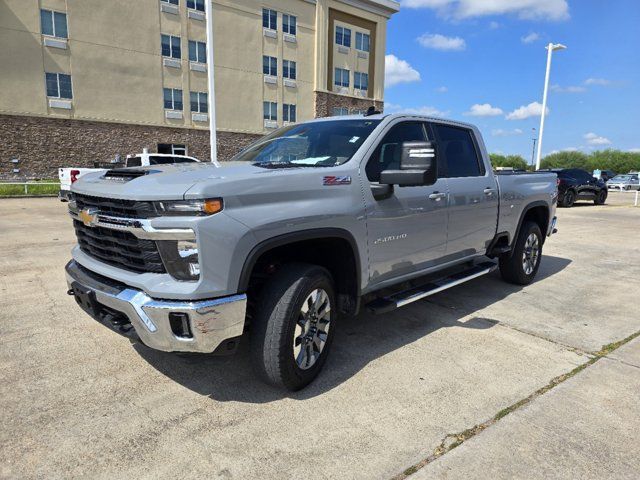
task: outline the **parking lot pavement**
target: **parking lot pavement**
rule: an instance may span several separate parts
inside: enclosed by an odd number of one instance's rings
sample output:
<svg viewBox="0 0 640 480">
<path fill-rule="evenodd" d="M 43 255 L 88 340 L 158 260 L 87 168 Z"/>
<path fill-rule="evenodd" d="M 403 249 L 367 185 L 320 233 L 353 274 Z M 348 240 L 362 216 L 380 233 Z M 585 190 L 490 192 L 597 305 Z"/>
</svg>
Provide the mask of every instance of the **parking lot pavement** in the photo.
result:
<svg viewBox="0 0 640 480">
<path fill-rule="evenodd" d="M 181 356 L 153 351 L 115 335 L 86 316 L 65 293 L 63 269 L 75 238 L 64 206 L 53 199 L 0 200 L 0 230 L 5 248 L 0 260 L 0 368 L 3 373 L 0 398 L 0 477 L 156 477 L 165 476 L 225 478 L 390 478 L 429 456 L 448 434 L 478 425 L 566 373 L 592 360 L 589 353 L 640 330 L 640 321 L 634 309 L 616 308 L 633 300 L 640 270 L 637 240 L 640 210 L 625 206 L 577 207 L 559 212 L 559 233 L 547 243 L 539 281 L 522 289 L 500 282 L 497 276 L 477 280 L 384 316 L 363 315 L 340 324 L 331 357 L 319 379 L 304 391 L 288 395 L 256 382 L 247 358 L 246 342 L 235 357 Z M 563 420 L 572 422 L 576 435 L 596 439 L 598 431 L 625 419 L 620 436 L 638 444 L 638 404 L 627 400 L 639 382 L 614 355 L 624 355 L 631 364 L 637 356 L 629 343 L 491 426 L 418 472 L 424 474 L 450 458 L 455 459 L 498 429 L 525 422 L 524 414 L 536 407 L 559 440 L 547 450 L 558 468 L 584 468 L 584 445 L 577 441 L 562 444 Z M 533 457 L 545 437 L 521 434 L 517 448 Z M 638 452 L 617 442 L 615 456 L 598 456 L 605 465 Z M 623 472 L 634 465 L 630 459 L 610 471 Z M 513 456 L 503 462 L 503 474 L 509 464 L 518 462 Z M 623 412 L 612 418 L 611 408 Z M 620 399 L 610 393 L 620 388 Z M 601 392 L 588 406 L 586 400 Z"/>
</svg>

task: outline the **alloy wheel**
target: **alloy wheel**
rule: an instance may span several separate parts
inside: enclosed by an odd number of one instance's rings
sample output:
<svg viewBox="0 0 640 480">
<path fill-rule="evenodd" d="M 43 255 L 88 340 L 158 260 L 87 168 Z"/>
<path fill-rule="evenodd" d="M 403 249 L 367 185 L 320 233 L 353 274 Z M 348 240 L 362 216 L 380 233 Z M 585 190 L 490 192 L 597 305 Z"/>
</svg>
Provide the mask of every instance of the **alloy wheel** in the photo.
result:
<svg viewBox="0 0 640 480">
<path fill-rule="evenodd" d="M 293 346 L 293 353 L 296 363 L 300 369 L 306 370 L 312 367 L 318 360 L 326 344 L 331 320 L 331 306 L 329 296 L 325 290 L 321 288 L 317 288 L 308 295 L 301 307 L 294 331 Z"/>
<path fill-rule="evenodd" d="M 524 248 L 522 262 L 523 270 L 526 275 L 531 275 L 535 268 L 537 264 L 539 257 L 540 252 L 538 236 L 534 233 L 531 233 L 527 238 Z"/>
</svg>

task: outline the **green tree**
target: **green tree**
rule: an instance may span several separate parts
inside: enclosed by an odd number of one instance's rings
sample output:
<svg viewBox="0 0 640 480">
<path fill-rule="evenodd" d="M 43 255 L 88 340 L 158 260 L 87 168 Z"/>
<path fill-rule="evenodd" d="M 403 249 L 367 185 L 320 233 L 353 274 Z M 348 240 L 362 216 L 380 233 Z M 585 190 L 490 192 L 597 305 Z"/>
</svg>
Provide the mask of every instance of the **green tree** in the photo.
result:
<svg viewBox="0 0 640 480">
<path fill-rule="evenodd" d="M 567 151 L 559 152 L 545 156 L 541 163 L 541 168 L 580 168 L 590 172 L 597 169 L 602 170 L 611 170 L 617 173 L 626 173 L 630 171 L 640 171 L 640 153 L 636 152 L 625 152 L 618 150 L 609 149 L 605 150 L 592 152 L 588 155 L 579 151 Z"/>
<path fill-rule="evenodd" d="M 491 163 L 494 169 L 498 167 L 511 167 L 515 169 L 527 169 L 527 163 L 523 157 L 519 155 L 510 155 L 506 156 L 498 154 L 490 154 Z"/>
</svg>

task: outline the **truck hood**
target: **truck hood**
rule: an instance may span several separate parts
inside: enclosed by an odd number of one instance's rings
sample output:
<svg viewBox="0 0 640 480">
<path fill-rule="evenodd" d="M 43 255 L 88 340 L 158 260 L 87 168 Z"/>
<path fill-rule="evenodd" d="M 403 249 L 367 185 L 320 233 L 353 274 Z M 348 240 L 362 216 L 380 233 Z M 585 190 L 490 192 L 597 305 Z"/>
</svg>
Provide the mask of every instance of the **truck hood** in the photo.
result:
<svg viewBox="0 0 640 480">
<path fill-rule="evenodd" d="M 137 168 L 121 169 L 125 176 L 121 177 L 110 176 L 106 170 L 85 175 L 72 185 L 72 191 L 76 193 L 101 197 L 140 200 L 175 200 L 185 198 L 187 192 L 199 183 L 223 183 L 230 180 L 239 181 L 251 179 L 258 175 L 271 173 L 274 171 L 257 167 L 250 164 L 238 162 L 218 167 L 210 163 L 195 163 L 153 166 Z M 139 176 L 127 176 L 128 172 Z"/>
</svg>

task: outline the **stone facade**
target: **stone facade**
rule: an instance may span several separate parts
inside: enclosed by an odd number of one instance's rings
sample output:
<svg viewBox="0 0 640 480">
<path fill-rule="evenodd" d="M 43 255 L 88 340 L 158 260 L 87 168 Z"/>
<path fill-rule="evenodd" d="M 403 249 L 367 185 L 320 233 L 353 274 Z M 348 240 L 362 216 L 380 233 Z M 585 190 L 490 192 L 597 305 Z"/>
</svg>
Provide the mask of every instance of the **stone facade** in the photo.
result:
<svg viewBox="0 0 640 480">
<path fill-rule="evenodd" d="M 145 147 L 151 152 L 156 152 L 159 143 L 172 144 L 183 144 L 187 146 L 188 154 L 207 162 L 210 156 L 209 131 L 205 129 L 194 129 L 150 126 L 26 116 L 0 115 L 0 136 L 2 147 L 0 155 L 0 179 L 10 179 L 57 178 L 57 169 L 61 167 L 93 167 L 95 162 L 104 163 L 113 160 L 117 153 L 124 157 L 128 154 L 140 153 Z M 248 134 L 219 131 L 217 136 L 218 158 L 223 161 L 229 159 L 242 148 L 260 136 L 256 134 Z M 13 169 L 19 169 L 20 173 L 13 173 Z M 19 163 L 12 163 L 12 159 L 17 159 Z"/>
<path fill-rule="evenodd" d="M 360 98 L 344 95 L 325 92 L 315 91 L 314 96 L 315 116 L 318 117 L 332 116 L 334 108 L 347 108 L 350 114 L 356 111 L 366 110 L 373 105 L 378 110 L 382 112 L 383 108 L 383 102 L 364 98 Z"/>
</svg>

